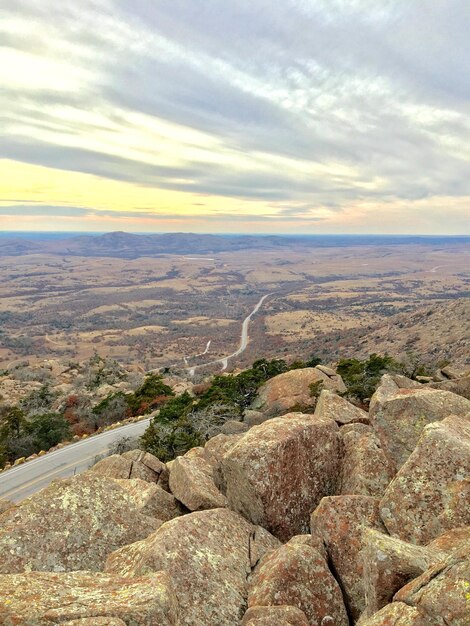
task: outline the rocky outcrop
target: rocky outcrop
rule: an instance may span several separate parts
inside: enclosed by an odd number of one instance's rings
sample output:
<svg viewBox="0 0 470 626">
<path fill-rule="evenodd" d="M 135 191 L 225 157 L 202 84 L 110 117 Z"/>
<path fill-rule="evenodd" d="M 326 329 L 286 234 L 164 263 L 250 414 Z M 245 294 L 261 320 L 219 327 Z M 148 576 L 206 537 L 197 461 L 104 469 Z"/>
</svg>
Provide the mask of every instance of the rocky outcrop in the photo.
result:
<svg viewBox="0 0 470 626">
<path fill-rule="evenodd" d="M 343 444 L 343 454 L 339 494 L 351 494 L 381 497 L 396 472 L 395 466 L 389 455 L 383 450 L 379 439 L 371 427 L 361 424 L 350 424 L 341 428 L 340 432 Z"/>
<path fill-rule="evenodd" d="M 2 499 L 0 499 L 0 515 L 13 508 L 15 505 L 14 503 L 8 500 Z"/>
<path fill-rule="evenodd" d="M 431 568 L 404 587 L 395 596 L 395 600 L 405 603 L 445 625 L 460 626 L 468 626 L 470 613 L 470 556 L 468 552 L 462 551 L 451 556 L 446 560 Z"/>
<path fill-rule="evenodd" d="M 369 416 L 367 412 L 354 405 L 335 393 L 326 389 L 324 389 L 319 396 L 314 413 L 316 417 L 323 417 L 332 419 L 340 425 L 352 423 L 358 423 L 369 424 Z"/>
<path fill-rule="evenodd" d="M 457 552 L 463 551 L 470 555 L 470 526 L 455 528 L 439 536 L 428 544 L 428 549 L 444 552 L 449 554 L 453 554 Z"/>
<path fill-rule="evenodd" d="M 369 619 L 360 622 L 360 626 L 446 626 L 441 620 L 437 620 L 415 608 L 401 602 L 394 602 L 385 607 Z"/>
<path fill-rule="evenodd" d="M 470 412 L 470 401 L 462 397 L 449 392 L 425 388 L 397 388 L 393 391 L 391 377 L 384 376 L 383 381 L 371 400 L 369 413 L 372 425 L 399 469 L 413 451 L 425 426 L 433 422 L 439 421 L 450 415 L 464 416 Z"/>
<path fill-rule="evenodd" d="M 115 481 L 88 472 L 80 476 L 60 481 L 55 481 L 45 489 L 4 514 L 0 519 L 0 573 L 18 573 L 33 570 L 55 572 L 79 570 L 101 570 L 108 554 L 120 547 L 146 537 L 158 528 L 161 522 L 139 513 L 131 498 Z"/>
<path fill-rule="evenodd" d="M 181 626 L 207 626 L 212 623 L 221 626 L 231 626 L 238 623 L 246 610 L 247 577 L 251 571 L 250 546 L 256 529 L 240 515 L 226 509 L 214 509 L 189 514 L 167 522 L 155 533 L 145 540 L 123 548 L 110 556 L 106 568 L 107 572 L 115 575 L 138 576 L 150 572 L 166 571 L 174 582 L 179 601 Z M 271 549 L 279 547 L 279 542 L 264 532 L 257 549 L 263 544 Z"/>
<path fill-rule="evenodd" d="M 222 459 L 221 470 L 226 488 L 226 494 L 230 508 L 242 514 L 252 522 L 266 528 L 281 540 L 286 540 L 296 534 L 308 531 L 309 515 L 323 496 L 335 493 L 340 465 L 340 443 L 339 428 L 332 420 L 316 418 L 299 413 L 292 413 L 280 418 L 275 418 L 251 429 Z"/>
<path fill-rule="evenodd" d="M 346 388 L 340 376 L 328 368 L 322 368 L 316 367 L 292 370 L 271 378 L 260 388 L 257 396 L 252 404 L 251 409 L 259 411 L 268 416 L 279 416 L 291 410 L 303 410 L 315 406 L 316 396 L 321 389 L 327 389 L 340 392 L 345 392 Z"/>
<path fill-rule="evenodd" d="M 441 421 L 427 426 L 416 448 L 408 460 L 388 487 L 380 504 L 381 516 L 390 534 L 412 543 L 424 545 L 450 529 L 470 525 L 470 485 L 468 479 L 470 475 L 470 420 L 452 416 Z"/>
<path fill-rule="evenodd" d="M 210 509 L 224 507 L 227 502 L 225 496 L 219 491 L 214 482 L 212 473 L 214 468 L 202 457 L 194 457 L 194 458 L 182 456 L 175 459 L 171 466 L 169 481 L 170 490 L 178 500 L 184 504 L 191 511 Z"/>
<path fill-rule="evenodd" d="M 353 619 L 358 619 L 365 607 L 365 591 L 363 577 L 363 563 L 359 553 L 364 548 L 363 535 L 365 529 L 372 528 L 382 532 L 386 531 L 380 520 L 378 499 L 365 496 L 345 496 L 325 497 L 311 516 L 311 533 L 320 537 L 324 541 L 334 573 L 343 590 L 346 606 Z"/>
<path fill-rule="evenodd" d="M 295 607 L 282 605 L 284 606 L 258 606 L 248 609 L 241 622 L 240 626 L 310 626 L 306 616 L 301 610 Z"/>
<path fill-rule="evenodd" d="M 388 536 L 371 529 L 366 529 L 363 535 L 363 542 L 365 546 L 361 554 L 363 562 L 363 574 L 366 606 L 361 618 L 371 616 L 392 601 L 395 593 L 411 580 L 419 576 L 431 566 L 444 559 L 446 555 L 438 550 L 416 546 Z"/>
<path fill-rule="evenodd" d="M 0 623 L 4 626 L 47 626 L 51 624 L 65 624 L 81 626 L 118 626 L 122 624 L 131 624 L 135 626 L 147 626 L 153 624 L 160 626 L 178 626 L 178 606 L 171 580 L 166 574 L 160 572 L 133 579 L 81 571 L 70 573 L 59 573 L 32 572 L 21 574 L 0 575 Z"/>
<path fill-rule="evenodd" d="M 255 571 L 250 584 L 248 599 L 248 607 L 256 606 L 285 605 L 295 606 L 303 611 L 311 624 L 318 624 L 327 616 L 332 617 L 335 626 L 348 626 L 348 620 L 340 587 L 332 575 L 322 555 L 307 543 L 289 542 L 266 556 Z"/>
<path fill-rule="evenodd" d="M 432 388 L 451 392 L 458 395 L 462 396 L 470 401 L 470 375 L 467 375 L 460 378 L 438 382 L 432 382 L 427 385 Z"/>
<path fill-rule="evenodd" d="M 130 479 L 128 480 L 116 480 L 116 482 L 122 489 L 128 493 L 137 509 L 142 514 L 159 520 L 163 523 L 188 512 L 186 508 L 171 494 L 161 488 L 159 485 L 139 479 Z"/>
<path fill-rule="evenodd" d="M 115 454 L 101 460 L 90 468 L 90 470 L 102 476 L 119 479 L 139 479 L 154 483 L 158 482 L 160 476 L 165 470 L 165 465 L 152 455 L 140 450 L 132 450 L 121 455 Z"/>
</svg>

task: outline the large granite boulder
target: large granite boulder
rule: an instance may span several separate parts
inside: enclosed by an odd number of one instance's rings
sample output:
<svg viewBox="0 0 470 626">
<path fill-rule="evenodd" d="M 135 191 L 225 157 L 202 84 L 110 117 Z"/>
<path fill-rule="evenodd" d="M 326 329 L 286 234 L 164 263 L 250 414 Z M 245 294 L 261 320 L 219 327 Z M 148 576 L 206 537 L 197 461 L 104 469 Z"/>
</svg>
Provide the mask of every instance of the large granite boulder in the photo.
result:
<svg viewBox="0 0 470 626">
<path fill-rule="evenodd" d="M 470 555 L 470 526 L 461 527 L 453 529 L 441 535 L 429 543 L 427 547 L 432 550 L 443 552 L 449 554 L 453 554 L 457 552 L 464 551 Z"/>
<path fill-rule="evenodd" d="M 116 482 L 122 489 L 128 493 L 137 509 L 142 514 L 159 520 L 164 522 L 189 512 L 174 496 L 163 489 L 157 484 L 138 479 L 123 480 L 116 480 Z"/>
<path fill-rule="evenodd" d="M 346 389 L 341 377 L 332 370 L 327 369 L 329 373 L 324 372 L 318 367 L 292 370 L 276 376 L 267 381 L 260 389 L 257 396 L 252 404 L 251 409 L 259 411 L 268 416 L 278 416 L 292 410 L 302 410 L 315 407 L 316 397 L 322 388 L 345 393 Z"/>
<path fill-rule="evenodd" d="M 401 602 L 393 602 L 385 607 L 368 619 L 360 621 L 360 626 L 448 626 L 440 620 L 436 620 L 414 607 L 409 606 Z"/>
<path fill-rule="evenodd" d="M 364 566 L 363 575 L 365 590 L 366 606 L 361 618 L 369 617 L 392 601 L 394 594 L 407 583 L 419 576 L 431 566 L 445 559 L 446 554 L 437 550 L 413 545 L 368 528 L 363 535 L 363 542 L 365 546 L 361 554 Z"/>
<path fill-rule="evenodd" d="M 455 394 L 460 395 L 469 400 L 470 400 L 470 375 L 468 374 L 460 378 L 439 382 L 432 382 L 426 385 L 433 388 L 451 392 Z"/>
<path fill-rule="evenodd" d="M 381 497 L 396 473 L 395 465 L 387 452 L 383 450 L 379 439 L 371 427 L 363 424 L 351 424 L 341 427 L 340 432 L 343 444 L 343 454 L 339 494 L 351 494 Z"/>
<path fill-rule="evenodd" d="M 372 398 L 369 413 L 372 425 L 381 439 L 383 445 L 389 452 L 399 469 L 414 450 L 425 426 L 429 424 L 443 419 L 450 415 L 466 416 L 470 411 L 470 401 L 462 397 L 447 391 L 442 391 L 420 386 L 420 388 L 397 388 L 394 393 L 389 389 L 391 384 L 387 377 Z"/>
<path fill-rule="evenodd" d="M 241 516 L 226 509 L 214 509 L 192 513 L 166 522 L 159 530 L 147 539 L 125 547 L 111 555 L 108 560 L 106 570 L 114 575 L 137 576 L 151 572 L 166 571 L 174 582 L 180 608 L 181 626 L 206 626 L 210 624 L 221 626 L 233 626 L 241 619 L 246 609 L 247 579 L 252 567 L 251 555 L 255 552 L 261 556 L 268 550 L 278 548 L 279 542 L 265 531 L 256 536 L 256 528 Z"/>
<path fill-rule="evenodd" d="M 248 609 L 241 622 L 240 626 L 310 626 L 310 622 L 308 621 L 306 616 L 301 610 L 296 607 L 290 606 L 283 606 L 257 606 Z"/>
<path fill-rule="evenodd" d="M 138 450 L 132 450 L 120 455 L 117 454 L 106 457 L 91 467 L 90 470 L 102 476 L 119 479 L 139 479 L 154 483 L 158 482 L 160 476 L 165 470 L 165 465 L 156 457 L 149 453 Z"/>
<path fill-rule="evenodd" d="M 427 426 L 413 453 L 386 490 L 380 504 L 381 516 L 390 534 L 410 543 L 425 544 L 450 529 L 470 525 L 470 420 L 453 416 Z"/>
<path fill-rule="evenodd" d="M 470 555 L 466 550 L 449 556 L 446 560 L 431 568 L 401 589 L 395 596 L 395 600 L 413 607 L 441 624 L 455 626 L 468 626 L 470 618 Z"/>
<path fill-rule="evenodd" d="M 292 413 L 279 418 L 274 418 L 252 428 L 223 458 L 220 466 L 229 507 L 242 514 L 255 524 L 260 524 L 284 542 L 295 534 L 308 532 L 309 516 L 322 497 L 336 492 L 340 466 L 341 444 L 338 427 L 334 421 L 300 413 Z"/>
<path fill-rule="evenodd" d="M 87 626 L 118 626 L 125 623 L 134 626 L 178 626 L 178 606 L 171 580 L 166 574 L 161 572 L 132 579 L 84 571 L 69 573 L 30 572 L 21 574 L 0 575 L 0 623 L 4 626 L 48 626 L 52 624 Z"/>
<path fill-rule="evenodd" d="M 363 535 L 366 528 L 372 528 L 382 532 L 386 531 L 379 517 L 379 499 L 363 496 L 342 495 L 344 496 L 324 497 L 311 516 L 311 529 L 312 535 L 317 535 L 324 541 L 333 570 L 342 588 L 346 605 L 349 612 L 353 619 L 358 619 L 365 607 L 365 590 L 363 578 L 363 562 L 360 557 L 360 553 L 364 547 Z"/>
<path fill-rule="evenodd" d="M 308 618 L 310 624 L 318 624 L 327 616 L 331 616 L 336 626 L 348 626 L 349 622 L 343 600 L 341 589 L 328 568 L 327 564 L 322 555 L 311 546 L 297 542 L 289 542 L 264 557 L 253 574 L 249 589 L 248 602 L 248 607 L 278 605 L 289 605 L 294 606 L 302 610 Z"/>
<path fill-rule="evenodd" d="M 358 423 L 369 424 L 370 420 L 367 412 L 354 405 L 335 393 L 327 389 L 321 390 L 316 406 L 314 416 L 328 418 L 334 420 L 340 425 L 354 423 Z"/>
<path fill-rule="evenodd" d="M 213 477 L 213 467 L 203 457 L 196 457 L 180 456 L 175 459 L 171 466 L 169 481 L 170 490 L 178 500 L 184 504 L 188 509 L 192 511 L 224 507 L 227 502 L 225 497 L 215 485 Z"/>
<path fill-rule="evenodd" d="M 136 507 L 132 499 L 115 481 L 88 472 L 74 478 L 53 482 L 46 488 L 3 515 L 0 519 L 0 573 L 17 573 L 34 570 L 56 572 L 79 570 L 102 570 L 107 555 L 120 547 L 146 537 L 158 528 L 161 522 L 141 514 Z"/>
</svg>

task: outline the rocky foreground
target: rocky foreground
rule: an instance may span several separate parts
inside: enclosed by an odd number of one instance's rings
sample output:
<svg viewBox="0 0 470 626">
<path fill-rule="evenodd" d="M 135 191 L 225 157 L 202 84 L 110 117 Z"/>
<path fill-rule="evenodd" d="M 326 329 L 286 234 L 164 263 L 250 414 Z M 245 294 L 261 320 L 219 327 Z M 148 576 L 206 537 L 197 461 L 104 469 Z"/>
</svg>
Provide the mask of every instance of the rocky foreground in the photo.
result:
<svg viewBox="0 0 470 626">
<path fill-rule="evenodd" d="M 341 377 L 324 367 L 324 385 L 313 415 L 294 410 L 319 376 L 319 371 L 295 370 L 268 380 L 236 434 L 221 434 L 167 464 L 138 450 L 108 457 L 80 476 L 56 482 L 18 506 L 0 501 L 0 625 L 150 626 L 468 626 L 470 622 L 470 403 L 468 399 L 469 377 L 439 390 L 399 376 L 384 375 L 366 413 L 337 394 L 343 391 Z"/>
</svg>

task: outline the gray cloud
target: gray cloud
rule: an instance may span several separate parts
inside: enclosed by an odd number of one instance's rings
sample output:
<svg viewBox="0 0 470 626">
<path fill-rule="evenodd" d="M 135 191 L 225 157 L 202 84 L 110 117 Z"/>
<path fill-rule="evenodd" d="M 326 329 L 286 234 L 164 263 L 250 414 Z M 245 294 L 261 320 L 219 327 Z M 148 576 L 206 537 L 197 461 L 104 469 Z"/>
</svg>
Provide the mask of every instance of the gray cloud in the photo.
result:
<svg viewBox="0 0 470 626">
<path fill-rule="evenodd" d="M 80 3 L 56 3 L 49 0 L 3 0 L 3 14 L 35 23 L 34 35 L 23 39 L 0 32 L 0 45 L 47 57 L 58 53 L 48 48 L 50 39 L 65 42 L 69 62 L 90 71 L 94 77 L 79 93 L 7 86 L 0 104 L 0 122 L 5 129 L 0 154 L 12 159 L 170 189 L 246 199 L 259 199 L 287 205 L 285 216 L 297 216 L 295 206 L 312 207 L 320 205 L 339 211 L 352 201 L 429 198 L 433 196 L 470 196 L 470 178 L 468 106 L 470 87 L 467 65 L 470 54 L 470 3 L 455 0 L 425 5 L 417 0 L 365 0 L 349 4 L 333 0 L 288 0 L 282 3 L 242 0 L 230 4 L 220 0 L 155 2 L 144 0 L 87 0 Z M 50 105 L 105 111 L 111 123 L 127 112 L 136 112 L 210 134 L 224 150 L 241 155 L 265 154 L 274 158 L 271 170 L 249 171 L 187 159 L 182 165 L 164 166 L 101 151 L 63 145 L 58 135 L 81 136 L 105 129 L 87 122 L 57 120 Z M 275 163 L 278 156 L 295 159 L 302 164 L 335 163 L 356 172 L 352 177 L 289 172 Z M 22 124 L 52 136 L 49 140 L 22 134 L 17 130 Z M 54 7 L 54 24 L 49 18 Z"/>
</svg>

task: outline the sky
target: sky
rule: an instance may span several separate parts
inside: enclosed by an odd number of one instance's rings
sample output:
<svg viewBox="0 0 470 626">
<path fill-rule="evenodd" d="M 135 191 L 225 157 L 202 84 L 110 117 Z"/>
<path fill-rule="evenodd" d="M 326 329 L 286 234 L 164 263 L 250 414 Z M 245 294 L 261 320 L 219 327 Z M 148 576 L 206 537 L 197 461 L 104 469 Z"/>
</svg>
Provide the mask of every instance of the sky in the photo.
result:
<svg viewBox="0 0 470 626">
<path fill-rule="evenodd" d="M 169 232 L 469 234 L 470 218 L 470 1 L 461 0 L 170 0 L 0 0 L 0 226 L 1 230 Z"/>
</svg>

